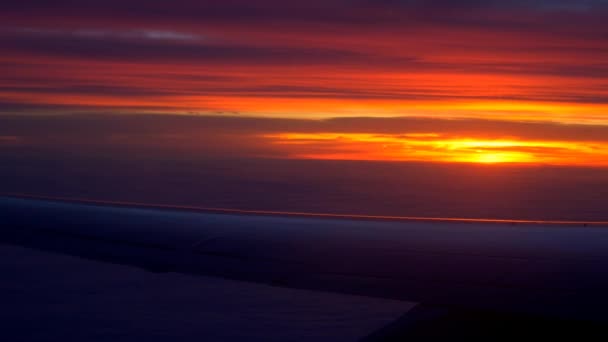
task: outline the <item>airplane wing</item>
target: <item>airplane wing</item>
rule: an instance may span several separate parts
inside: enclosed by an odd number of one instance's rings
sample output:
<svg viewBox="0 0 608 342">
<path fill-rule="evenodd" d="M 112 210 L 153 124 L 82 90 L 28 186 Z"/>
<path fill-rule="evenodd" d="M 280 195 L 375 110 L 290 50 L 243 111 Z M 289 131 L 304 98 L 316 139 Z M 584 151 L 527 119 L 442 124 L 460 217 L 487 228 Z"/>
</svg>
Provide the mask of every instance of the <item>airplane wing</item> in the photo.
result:
<svg viewBox="0 0 608 342">
<path fill-rule="evenodd" d="M 138 266 L 154 271 L 208 275 L 286 287 L 405 300 L 440 306 L 514 313 L 537 314 L 560 318 L 605 321 L 608 317 L 608 232 L 605 226 L 573 223 L 563 225 L 528 222 L 493 222 L 384 220 L 359 218 L 355 219 L 314 216 L 253 215 L 236 212 L 209 212 L 167 208 L 145 207 L 7 197 L 0 197 L 0 242 L 57 252 L 110 262 Z"/>
</svg>

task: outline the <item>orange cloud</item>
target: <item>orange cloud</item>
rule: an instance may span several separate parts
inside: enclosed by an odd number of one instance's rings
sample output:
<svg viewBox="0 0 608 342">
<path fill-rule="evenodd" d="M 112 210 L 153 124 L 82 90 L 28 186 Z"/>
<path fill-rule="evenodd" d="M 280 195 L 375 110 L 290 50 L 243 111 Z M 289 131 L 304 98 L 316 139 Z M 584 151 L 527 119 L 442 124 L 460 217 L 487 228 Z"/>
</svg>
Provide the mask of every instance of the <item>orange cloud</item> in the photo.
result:
<svg viewBox="0 0 608 342">
<path fill-rule="evenodd" d="M 583 125 L 530 122 L 493 121 L 476 119 L 386 118 L 363 117 L 316 120 L 232 116 L 170 115 L 99 115 L 76 114 L 72 115 L 25 115 L 5 116 L 0 131 L 0 146 L 24 149 L 70 151 L 88 154 L 104 151 L 119 153 L 150 154 L 162 153 L 194 155 L 200 157 L 230 156 L 237 158 L 284 158 L 478 163 L 493 164 L 513 163 L 534 165 L 545 164 L 588 166 L 608 166 L 608 125 Z"/>
<path fill-rule="evenodd" d="M 505 163 L 536 164 L 581 165 L 608 166 L 608 142 L 536 141 L 497 138 L 495 139 L 450 137 L 435 133 L 394 135 L 384 134 L 337 133 L 279 133 L 262 136 L 274 144 L 283 147 L 288 155 L 293 158 L 318 159 L 357 160 L 448 162 L 458 162 L 492 164 Z"/>
</svg>

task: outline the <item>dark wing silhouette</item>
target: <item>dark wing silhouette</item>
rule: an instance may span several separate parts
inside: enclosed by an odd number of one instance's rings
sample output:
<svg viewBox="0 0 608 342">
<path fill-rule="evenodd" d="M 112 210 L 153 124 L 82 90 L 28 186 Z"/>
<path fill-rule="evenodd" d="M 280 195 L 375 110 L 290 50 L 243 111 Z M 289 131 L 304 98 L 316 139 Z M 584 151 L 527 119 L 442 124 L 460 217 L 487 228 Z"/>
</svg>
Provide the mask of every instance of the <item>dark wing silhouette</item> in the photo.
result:
<svg viewBox="0 0 608 342">
<path fill-rule="evenodd" d="M 133 265 L 156 271 L 209 275 L 286 287 L 407 300 L 434 305 L 516 313 L 539 314 L 563 318 L 606 320 L 608 316 L 608 230 L 602 226 L 558 225 L 535 223 L 495 223 L 403 221 L 252 215 L 119 206 L 7 197 L 0 197 L 0 242 L 15 244 L 117 263 Z"/>
</svg>

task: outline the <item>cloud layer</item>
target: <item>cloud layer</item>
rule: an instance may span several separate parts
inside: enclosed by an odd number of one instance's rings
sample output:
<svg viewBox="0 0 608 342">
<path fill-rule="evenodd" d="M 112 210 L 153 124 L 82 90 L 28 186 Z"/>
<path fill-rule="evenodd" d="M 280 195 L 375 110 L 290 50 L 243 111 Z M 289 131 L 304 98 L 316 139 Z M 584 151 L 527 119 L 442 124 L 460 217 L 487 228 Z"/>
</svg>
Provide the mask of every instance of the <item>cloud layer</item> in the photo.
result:
<svg viewBox="0 0 608 342">
<path fill-rule="evenodd" d="M 315 0 L 299 3 L 280 1 L 179 1 L 170 3 L 153 1 L 108 1 L 101 2 L 39 1 L 0 4 L 4 19 L 0 27 L 0 80 L 0 112 L 131 111 L 147 112 L 198 113 L 238 112 L 242 115 L 311 118 L 346 116 L 424 116 L 604 124 L 608 124 L 608 20 L 608 7 L 605 1 L 415 1 Z"/>
<path fill-rule="evenodd" d="M 322 120 L 256 118 L 239 116 L 225 117 L 162 115 L 80 115 L 65 116 L 5 116 L 0 131 L 0 152 L 15 155 L 37 152 L 86 155 L 102 154 L 141 157 L 172 157 L 201 159 L 228 158 L 244 159 L 253 158 L 409 161 L 544 164 L 587 166 L 608 166 L 608 126 L 572 125 L 545 123 L 522 123 L 471 119 L 391 118 L 338 118 Z"/>
</svg>

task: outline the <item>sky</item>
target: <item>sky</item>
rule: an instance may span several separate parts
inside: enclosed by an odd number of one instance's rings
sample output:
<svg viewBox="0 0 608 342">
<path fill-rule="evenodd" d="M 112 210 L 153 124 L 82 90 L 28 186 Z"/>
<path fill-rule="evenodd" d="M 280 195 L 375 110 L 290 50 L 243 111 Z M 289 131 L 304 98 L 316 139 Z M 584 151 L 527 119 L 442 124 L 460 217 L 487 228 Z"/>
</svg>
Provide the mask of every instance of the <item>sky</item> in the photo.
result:
<svg viewBox="0 0 608 342">
<path fill-rule="evenodd" d="M 312 0 L 301 2 L 271 0 L 177 1 L 56 1 L 5 2 L 0 4 L 0 149 L 28 148 L 75 149 L 90 147 L 98 150 L 137 147 L 195 151 L 202 154 L 301 159 L 405 161 L 455 163 L 608 166 L 608 0 L 479 1 L 415 0 Z"/>
</svg>

